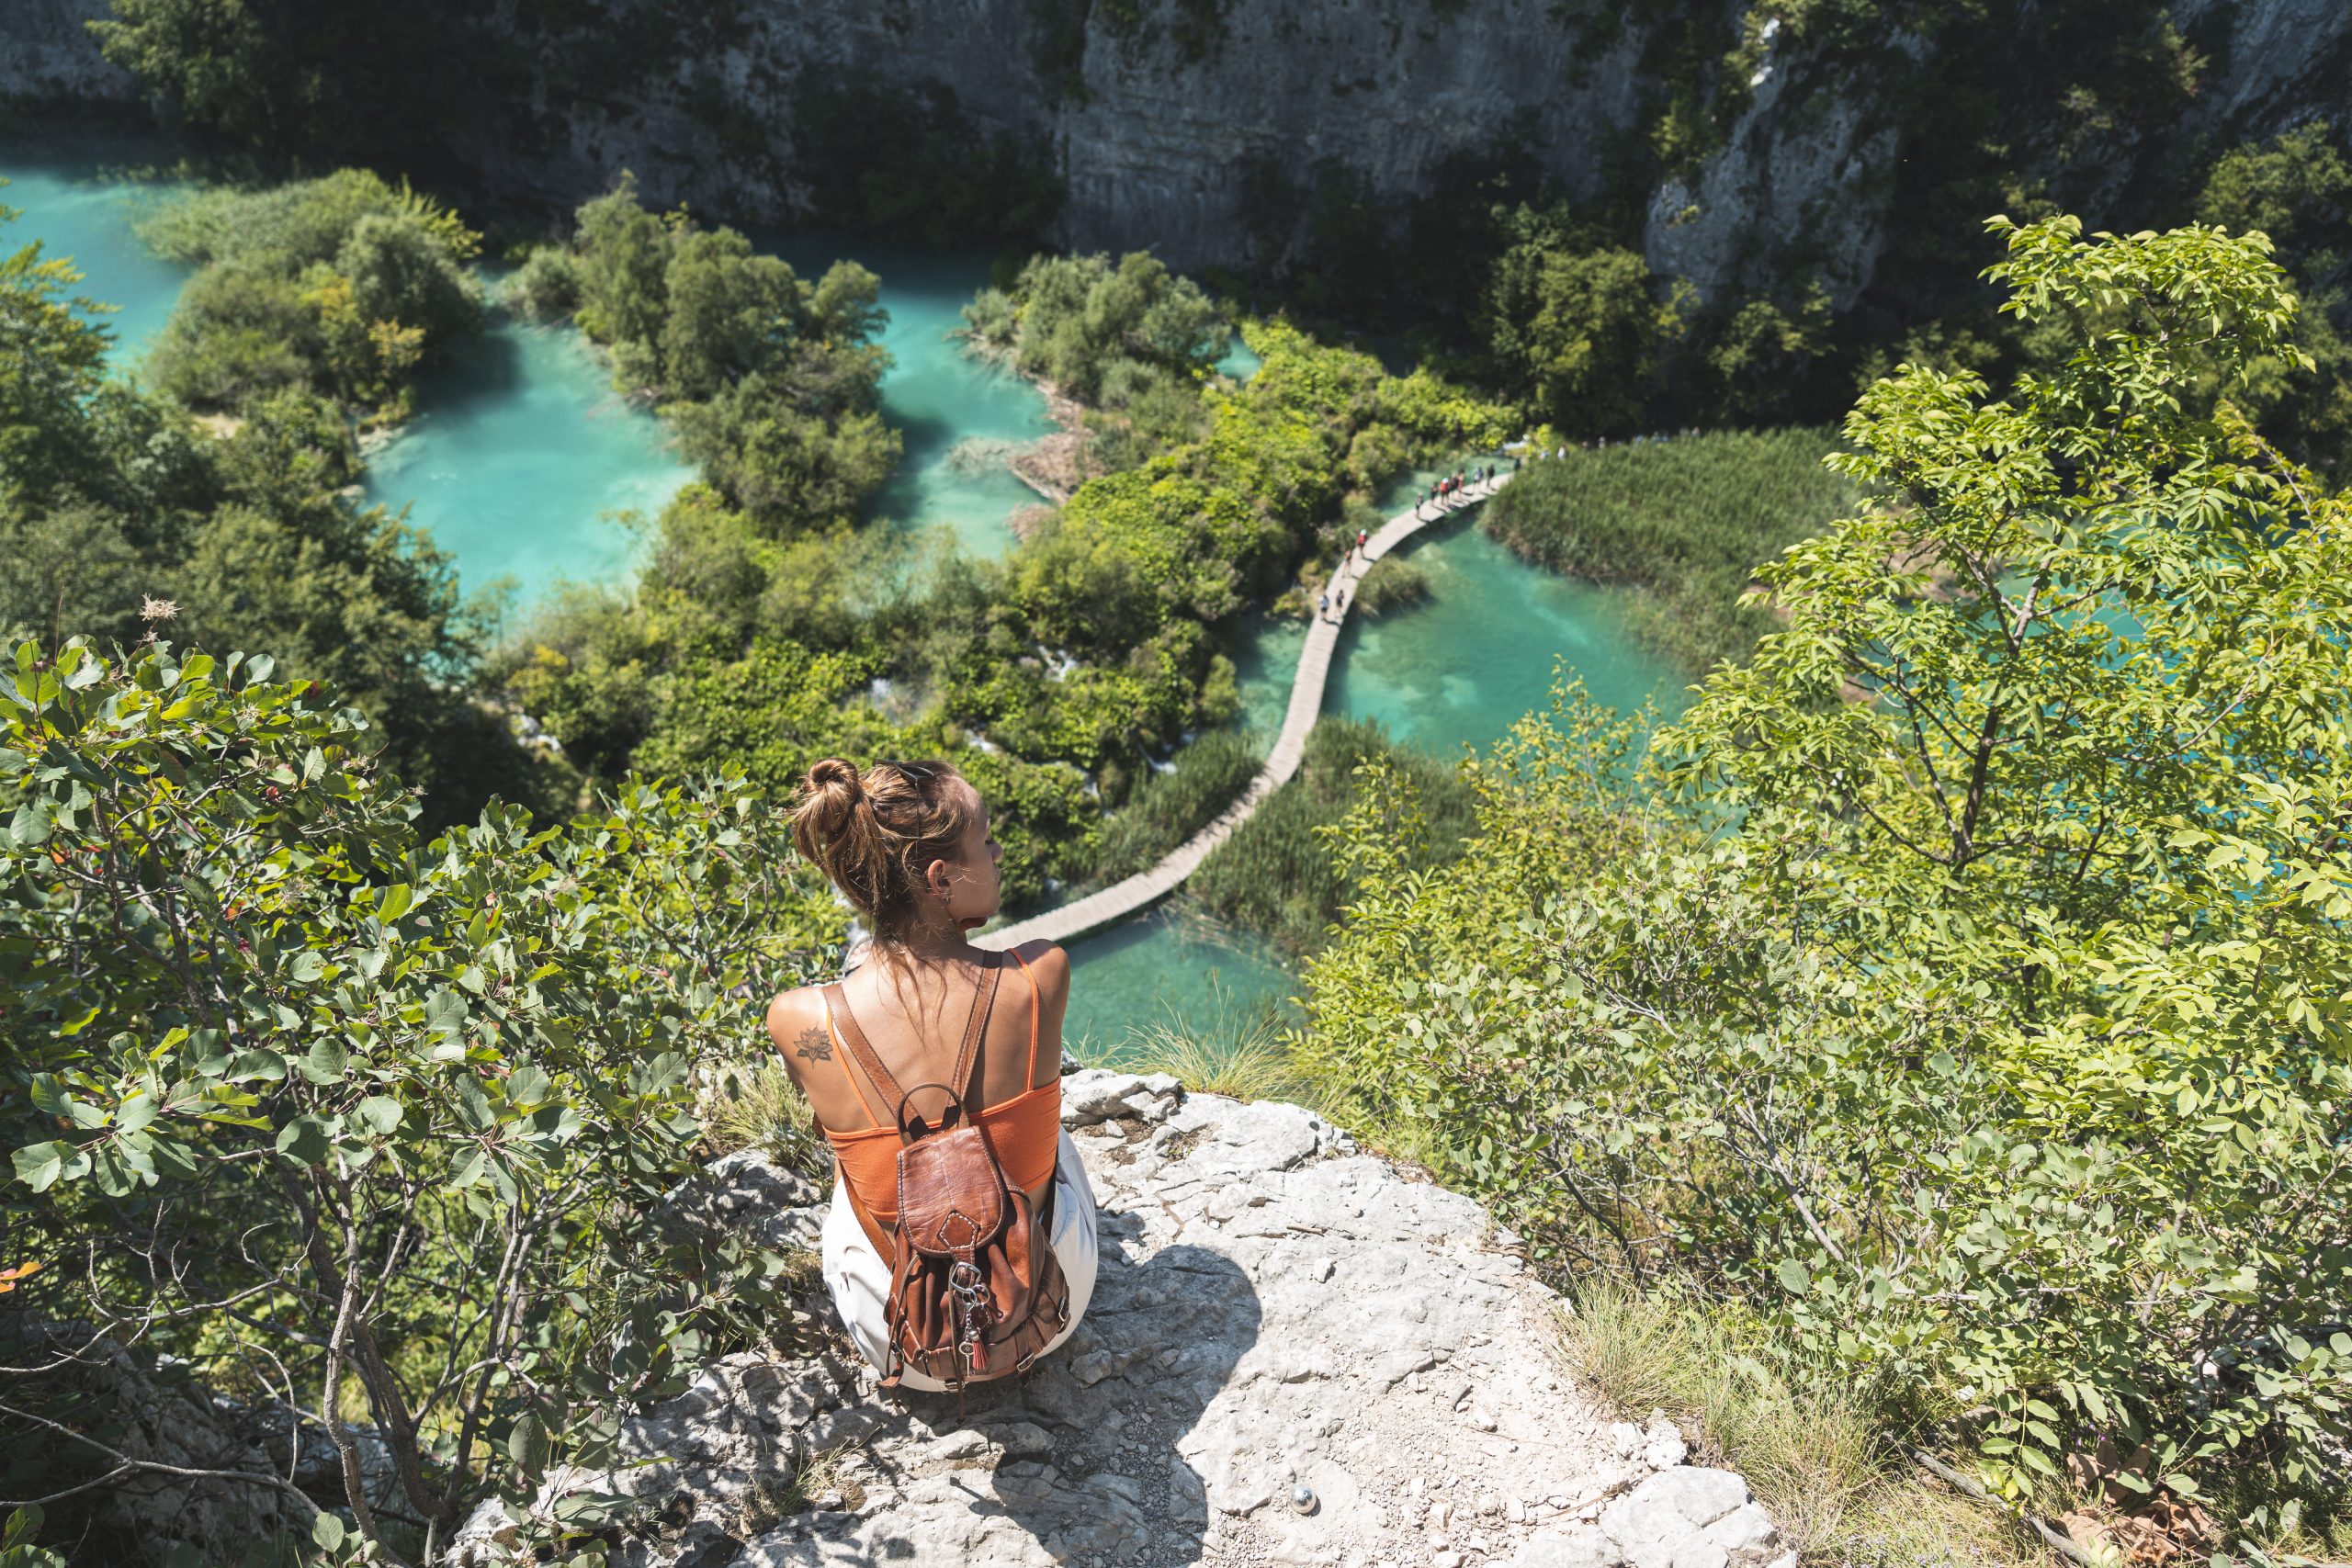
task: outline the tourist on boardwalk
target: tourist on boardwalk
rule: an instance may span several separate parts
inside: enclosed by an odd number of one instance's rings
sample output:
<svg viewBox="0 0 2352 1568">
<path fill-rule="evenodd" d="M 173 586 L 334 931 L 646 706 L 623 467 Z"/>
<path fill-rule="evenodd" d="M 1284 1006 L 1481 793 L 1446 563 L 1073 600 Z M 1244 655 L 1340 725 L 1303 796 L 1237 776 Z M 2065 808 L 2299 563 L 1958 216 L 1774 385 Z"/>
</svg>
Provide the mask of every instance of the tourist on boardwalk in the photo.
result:
<svg viewBox="0 0 2352 1568">
<path fill-rule="evenodd" d="M 792 815 L 796 844 L 855 908 L 871 934 L 863 961 L 838 984 L 804 987 L 775 998 L 767 1011 L 768 1034 L 835 1154 L 836 1180 L 820 1237 L 821 1273 L 851 1340 L 890 1386 L 936 1392 L 1019 1372 L 1068 1339 L 1091 1300 L 1098 1261 L 1096 1202 L 1077 1150 L 1060 1125 L 1061 1032 L 1071 972 L 1062 949 L 1040 940 L 999 954 L 972 946 L 966 935 L 999 912 L 1001 852 L 984 800 L 951 764 L 878 761 L 864 772 L 833 757 L 809 768 Z M 956 1289 L 973 1268 L 982 1281 L 977 1293 Z M 960 1216 L 990 1213 L 983 1227 Z"/>
<path fill-rule="evenodd" d="M 1329 591 L 1318 595 L 1318 615 L 1328 618 L 1330 606 Z"/>
<path fill-rule="evenodd" d="M 1361 528 L 1356 536 L 1355 547 L 1358 553 L 1362 554 L 1366 550 L 1368 542 L 1368 532 Z"/>
</svg>

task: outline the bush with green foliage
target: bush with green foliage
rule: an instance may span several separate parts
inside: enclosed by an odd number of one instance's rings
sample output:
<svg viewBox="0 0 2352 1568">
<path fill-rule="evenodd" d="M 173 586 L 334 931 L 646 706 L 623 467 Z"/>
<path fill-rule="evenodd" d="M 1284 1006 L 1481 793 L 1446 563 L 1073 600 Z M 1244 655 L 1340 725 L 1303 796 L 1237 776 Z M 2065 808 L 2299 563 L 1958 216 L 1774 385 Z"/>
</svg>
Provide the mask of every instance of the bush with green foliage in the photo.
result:
<svg viewBox="0 0 2352 1568">
<path fill-rule="evenodd" d="M 611 355 L 616 389 L 655 400 L 708 484 L 763 531 L 777 535 L 848 521 L 888 476 L 902 451 L 900 436 L 880 417 L 878 386 L 891 356 L 874 341 L 887 323 L 875 275 L 853 262 L 837 263 L 813 285 L 730 229 L 699 231 L 679 214 L 657 215 L 641 208 L 633 178 L 625 173 L 614 190 L 579 209 L 573 252 L 537 251 L 517 285 L 542 320 L 575 297 L 578 324 Z"/>
<path fill-rule="evenodd" d="M 2303 459 L 2341 478 L 2352 472 L 2352 161 L 2336 142 L 2335 128 L 2316 119 L 2265 143 L 2242 145 L 2223 154 L 2210 170 L 2196 204 L 2197 218 L 2240 233 L 2266 233 L 2279 262 L 2297 281 L 2301 298 L 2295 342 L 2311 362 L 2307 367 L 2275 355 L 2256 360 L 2232 395 L 2264 428 Z"/>
<path fill-rule="evenodd" d="M 1746 665 L 1722 668 L 1652 753 L 1686 815 L 1645 804 L 1627 778 L 1635 737 L 1581 719 L 1531 725 L 1479 768 L 1480 832 L 1459 865 L 1430 876 L 1396 874 L 1388 789 L 1346 835 L 1359 895 L 1343 941 L 1310 964 L 1309 1064 L 1441 1173 L 1485 1193 L 1554 1267 L 1684 1276 L 1776 1328 L 1792 1376 L 1873 1391 L 1973 1452 L 1980 1473 L 2013 1499 L 2106 1452 L 2124 1490 L 2227 1498 L 2255 1537 L 2277 1529 L 2282 1497 L 2325 1504 L 2352 1375 L 2340 1304 L 2352 1288 L 2352 1168 L 2345 1162 L 2352 860 L 2339 826 L 2352 807 L 2352 510 L 2204 394 L 2267 357 L 2297 362 L 2287 282 L 2261 243 L 2201 229 L 2086 239 L 2066 218 L 1996 225 L 2011 311 L 2074 345 L 1996 399 L 1979 377 L 1912 367 L 1867 391 L 1846 423 L 1842 471 L 1885 502 L 1836 524 L 1760 573 L 1790 616 Z"/>
<path fill-rule="evenodd" d="M 1431 592 L 1431 579 L 1427 569 L 1405 557 L 1385 557 L 1374 564 L 1358 583 L 1353 603 L 1358 613 L 1375 618 L 1424 602 Z"/>
<path fill-rule="evenodd" d="M 578 257 L 564 245 L 533 245 L 521 266 L 502 285 L 501 300 L 509 310 L 527 321 L 552 321 L 570 317 L 581 307 L 583 288 L 582 270 Z"/>
<path fill-rule="evenodd" d="M 1503 385 L 1544 419 L 1573 434 L 1610 434 L 1638 426 L 1656 360 L 1679 329 L 1681 318 L 1671 304 L 1661 304 L 1648 267 L 1638 252 L 1598 243 L 1569 221 L 1562 203 L 1547 210 L 1522 205 L 1501 216 L 1502 247 L 1488 269 L 1476 324 L 1485 352 Z"/>
<path fill-rule="evenodd" d="M 149 357 L 148 373 L 157 388 L 194 409 L 238 413 L 263 398 L 291 389 L 330 397 L 376 422 L 393 422 L 408 412 L 413 372 L 480 327 L 480 291 L 466 265 L 478 251 L 480 239 L 444 206 L 365 170 L 343 170 L 322 177 L 264 189 L 216 188 L 182 197 L 141 225 L 142 235 L 160 254 L 198 265 Z"/>
<path fill-rule="evenodd" d="M 1197 380 L 1230 350 L 1233 327 L 1193 281 L 1172 274 L 1150 253 L 1138 251 L 1114 263 L 1108 255 L 1035 256 L 1027 263 L 1011 291 L 986 290 L 965 309 L 966 334 L 978 346 L 1005 355 L 1023 373 L 1046 381 L 1081 402 L 1121 408 L 1153 382 L 1153 372 Z M 1122 394 L 1120 402 L 1105 398 L 1106 386 Z"/>
<path fill-rule="evenodd" d="M 69 1395 L 73 1370 L 118 1344 L 179 1357 L 218 1391 L 248 1398 L 338 1392 L 321 1422 L 347 1461 L 344 1505 L 371 1541 L 385 1529 L 358 1483 L 354 1422 L 374 1428 L 397 1474 L 397 1512 L 422 1524 L 426 1558 L 485 1490 L 525 1495 L 550 1463 L 601 1462 L 634 1403 L 678 1388 L 701 1357 L 741 1337 L 789 1334 L 778 1258 L 676 1221 L 673 1188 L 697 1169 L 696 1066 L 757 1051 L 759 1001 L 842 940 L 842 914 L 789 850 L 784 812 L 737 777 L 618 792 L 569 827 L 548 829 L 505 807 L 426 843 L 411 826 L 408 795 L 365 751 L 366 731 L 313 680 L 273 681 L 269 661 L 143 648 L 124 660 L 25 642 L 16 648 L 0 704 L 0 1127 L 16 1178 L 0 1199 L 13 1254 L 46 1264 L 6 1298 L 9 1404 L 39 1411 Z M 12 1437 L 9 1472 L 35 1492 L 61 1491 L 115 1464 L 97 1447 Z M 87 1430 L 88 1413 L 59 1405 L 62 1426 Z"/>
<path fill-rule="evenodd" d="M 469 668 L 483 639 L 483 616 L 459 600 L 453 562 L 424 536 L 378 507 L 358 508 L 342 495 L 363 472 L 343 411 L 298 389 L 241 394 L 242 418 L 227 435 L 203 432 L 174 403 L 103 377 L 104 331 L 63 306 L 75 276 L 64 263 L 41 260 L 36 246 L 0 265 L 0 316 L 21 323 L 23 353 L 0 370 L 0 545 L 15 569 L 0 575 L 0 637 L 87 635 L 102 645 L 130 646 L 156 629 L 224 647 L 273 649 L 364 707 L 375 724 L 371 748 L 427 795 L 426 814 L 435 823 L 472 815 L 492 794 L 537 802 L 551 784 L 468 690 Z M 246 264 L 239 257 L 215 265 L 190 285 Z"/>
<path fill-rule="evenodd" d="M 1835 444 L 1827 433 L 1793 428 L 1762 433 L 1722 432 L 1568 451 L 1565 457 L 1525 461 L 1511 484 L 1486 506 L 1481 526 L 1513 550 L 1563 574 L 1640 589 L 1628 615 L 1636 636 L 1694 676 L 1720 662 L 1745 659 L 1775 621 L 1767 607 L 1741 603 L 1757 567 L 1824 527 L 1855 500 L 1853 483 L 1821 462 Z"/>
</svg>

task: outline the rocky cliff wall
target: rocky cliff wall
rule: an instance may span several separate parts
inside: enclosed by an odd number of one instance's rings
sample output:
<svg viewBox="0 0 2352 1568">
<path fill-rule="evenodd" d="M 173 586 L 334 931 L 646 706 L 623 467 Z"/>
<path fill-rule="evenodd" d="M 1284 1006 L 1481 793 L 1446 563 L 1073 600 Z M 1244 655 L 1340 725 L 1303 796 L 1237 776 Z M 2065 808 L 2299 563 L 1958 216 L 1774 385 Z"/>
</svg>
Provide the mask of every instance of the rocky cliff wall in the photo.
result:
<svg viewBox="0 0 2352 1568">
<path fill-rule="evenodd" d="M 1643 71 L 1663 16 L 1614 0 L 1255 0 L 1215 6 L 1153 0 L 1114 6 L 1086 0 L 742 0 L 691 24 L 670 59 L 649 60 L 616 90 L 580 94 L 556 60 L 531 76 L 530 101 L 492 105 L 455 139 L 497 195 L 565 206 L 632 167 L 650 197 L 749 222 L 789 220 L 805 203 L 808 156 L 793 145 L 796 109 L 808 82 L 944 91 L 983 131 L 1019 135 L 1056 167 L 1069 186 L 1060 238 L 1073 248 L 1151 247 L 1176 266 L 1275 261 L 1299 238 L 1313 194 L 1337 180 L 1389 199 L 1430 194 L 1452 156 L 1505 142 L 1522 147 L 1572 193 L 1589 198 L 1612 185 L 1611 163 L 1656 116 L 1665 85 Z M 1742 110 L 1704 160 L 1653 190 L 1644 243 L 1654 271 L 1688 278 L 1708 298 L 1810 269 L 1841 309 L 1871 284 L 1905 156 L 1905 98 L 1936 90 L 1939 51 L 1927 40 L 1894 39 L 1868 66 L 1787 42 L 1768 51 Z M 2352 7 L 2338 0 L 2179 0 L 2175 17 L 2210 57 L 2198 94 L 2179 120 L 2056 152 L 2019 125 L 2018 159 L 2097 222 L 2148 166 L 2190 145 L 2274 133 L 2320 113 L 2352 125 Z M 0 95 L 135 98 L 135 85 L 101 60 L 82 24 L 105 0 L 10 0 L 0 7 Z M 877 147 L 906 130 L 880 118 L 870 130 Z M 1731 39 L 1738 6 L 1725 0 L 1721 38 Z"/>
<path fill-rule="evenodd" d="M 141 93 L 135 78 L 104 60 L 86 28 L 87 21 L 108 15 L 106 0 L 6 0 L 0 6 L 0 95 L 42 102 L 60 100 L 136 101 Z"/>
</svg>

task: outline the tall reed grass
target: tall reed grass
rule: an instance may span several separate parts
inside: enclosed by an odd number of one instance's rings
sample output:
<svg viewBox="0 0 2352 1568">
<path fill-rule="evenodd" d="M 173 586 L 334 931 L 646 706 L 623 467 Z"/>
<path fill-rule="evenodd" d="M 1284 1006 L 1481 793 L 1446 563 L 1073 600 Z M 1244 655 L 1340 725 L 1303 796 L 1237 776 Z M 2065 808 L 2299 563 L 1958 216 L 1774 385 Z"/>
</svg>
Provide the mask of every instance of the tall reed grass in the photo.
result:
<svg viewBox="0 0 2352 1568">
<path fill-rule="evenodd" d="M 1333 846 L 1317 829 L 1340 823 L 1354 802 L 1354 768 L 1374 756 L 1386 756 L 1418 788 L 1428 832 L 1422 859 L 1429 865 L 1447 863 L 1459 857 L 1461 842 L 1476 829 L 1475 795 L 1455 766 L 1424 752 L 1397 745 L 1374 722 L 1326 716 L 1310 732 L 1298 773 L 1268 800 L 1196 872 L 1182 896 L 1186 904 L 1223 921 L 1258 932 L 1290 954 L 1303 954 L 1323 947 L 1349 894 Z"/>
<path fill-rule="evenodd" d="M 1105 820 L 1098 840 L 1091 881 L 1105 886 L 1147 869 L 1208 824 L 1248 786 L 1264 761 L 1239 733 L 1216 729 L 1201 735 L 1178 754 L 1172 771 L 1150 773 L 1137 784 L 1124 806 Z"/>
<path fill-rule="evenodd" d="M 1320 1105 L 1316 1088 L 1293 1064 L 1284 1040 L 1286 1021 L 1278 1002 L 1243 1002 L 1212 977 L 1208 1007 L 1190 1007 L 1180 1019 L 1171 1007 L 1163 1018 L 1135 1028 L 1114 1057 L 1127 1071 L 1170 1073 L 1191 1090 L 1223 1095 L 1244 1100 L 1280 1099 Z"/>
<path fill-rule="evenodd" d="M 1773 623 L 1769 612 L 1737 604 L 1755 568 L 1852 511 L 1860 499 L 1850 481 L 1821 465 L 1837 445 L 1832 433 L 1807 427 L 1758 432 L 1725 432 L 1568 453 L 1564 458 L 1527 463 L 1512 483 L 1486 506 L 1482 526 L 1520 554 L 1565 574 L 1642 590 L 1630 619 L 1641 640 L 1696 676 L 1724 660 L 1744 660 Z"/>
</svg>

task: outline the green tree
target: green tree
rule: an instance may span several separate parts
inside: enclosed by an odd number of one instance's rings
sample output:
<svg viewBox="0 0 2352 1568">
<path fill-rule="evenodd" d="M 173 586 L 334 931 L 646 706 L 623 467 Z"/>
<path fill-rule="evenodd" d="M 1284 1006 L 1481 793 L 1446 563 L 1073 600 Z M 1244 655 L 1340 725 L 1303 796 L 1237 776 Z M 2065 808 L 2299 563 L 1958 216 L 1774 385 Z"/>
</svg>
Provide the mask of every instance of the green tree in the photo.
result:
<svg viewBox="0 0 2352 1568">
<path fill-rule="evenodd" d="M 60 1415 L 76 1368 L 130 1348 L 176 1356 L 217 1387 L 317 1401 L 316 1429 L 345 1457 L 344 1503 L 371 1542 L 382 1530 L 359 1470 L 348 1388 L 397 1475 L 397 1511 L 424 1524 L 428 1559 L 483 1491 L 525 1497 L 550 1463 L 609 1461 L 619 1421 L 639 1400 L 676 1391 L 718 1334 L 787 1331 L 778 1259 L 684 1222 L 675 1192 L 698 1167 L 694 1072 L 743 1048 L 757 1022 L 747 994 L 789 981 L 840 936 L 841 916 L 786 849 L 784 815 L 733 779 L 616 795 L 570 829 L 546 829 L 503 807 L 427 844 L 412 829 L 407 794 L 371 761 L 357 718 L 311 680 L 275 681 L 268 661 L 146 648 L 122 661 L 24 643 L 16 649 L 0 713 L 0 978 L 11 1000 L 0 1021 L 0 1131 L 14 1177 L 0 1192 L 14 1245 L 54 1264 L 18 1286 L 18 1329 L 5 1348 L 12 1434 Z M 87 1496 L 81 1476 L 139 1483 L 149 1466 L 110 1457 L 105 1414 L 57 1421 L 38 1449 L 12 1454 L 14 1473 Z"/>
<path fill-rule="evenodd" d="M 1618 431 L 1634 423 L 1644 404 L 1644 384 L 1659 344 L 1679 323 L 1677 312 L 1656 302 L 1648 266 L 1638 254 L 1620 247 L 1576 248 L 1564 214 L 1521 207 L 1504 226 L 1510 242 L 1493 264 L 1479 308 L 1479 332 L 1507 386 L 1566 430 L 1577 433 Z"/>
<path fill-rule="evenodd" d="M 83 277 L 67 258 L 45 258 L 38 240 L 0 257 L 0 333 L 10 347 L 0 362 L 0 505 L 43 500 L 69 483 L 85 457 L 83 407 L 100 383 L 109 336 L 90 316 L 92 302 L 68 292 Z M 21 217 L 19 210 L 0 205 L 0 227 Z"/>
<path fill-rule="evenodd" d="M 639 206 L 634 176 L 625 171 L 612 191 L 583 205 L 578 211 L 580 326 L 594 341 L 609 345 L 630 344 L 649 348 L 659 340 L 666 309 L 666 285 L 673 235 L 662 219 Z"/>
<path fill-rule="evenodd" d="M 370 213 L 356 220 L 336 254 L 335 269 L 348 280 L 357 308 L 370 321 L 390 321 L 424 332 L 426 343 L 438 348 L 478 329 L 481 307 L 476 288 L 447 245 L 420 218 L 411 214 Z"/>
<path fill-rule="evenodd" d="M 1720 669 L 1655 752 L 1693 816 L 1669 821 L 1628 797 L 1608 749 L 1554 743 L 1504 785 L 1479 878 L 1379 887 L 1383 834 L 1368 818 L 1352 853 L 1375 874 L 1353 938 L 1310 975 L 1324 1069 L 1580 1267 L 1686 1277 L 1778 1326 L 1792 1367 L 1963 1437 L 1995 1485 L 2023 1497 L 2075 1456 L 2120 1455 L 2128 1490 L 2312 1492 L 2344 1437 L 2352 1342 L 2336 1328 L 2352 1274 L 2342 1108 L 2352 1092 L 2352 852 L 2341 830 L 2352 806 L 2352 512 L 2211 397 L 2266 357 L 2294 359 L 2295 299 L 2263 243 L 2207 229 L 2088 238 L 2061 217 L 2020 227 L 1996 220 L 2011 314 L 2068 335 L 2072 349 L 1996 397 L 1978 376 L 1909 366 L 1866 391 L 1846 423 L 1844 468 L 1881 500 L 1760 572 L 1786 619 L 1747 665 Z M 1621 846 L 1598 859 L 1558 853 L 1544 822 L 1601 824 Z M 1390 1077 L 1374 1069 L 1407 1036 L 1428 1044 Z"/>
<path fill-rule="evenodd" d="M 682 233 L 675 241 L 664 279 L 665 313 L 659 337 L 665 391 L 673 398 L 691 400 L 711 398 L 732 381 L 785 367 L 808 323 L 810 294 L 781 259 L 754 254 L 748 240 L 731 230 Z"/>
</svg>

